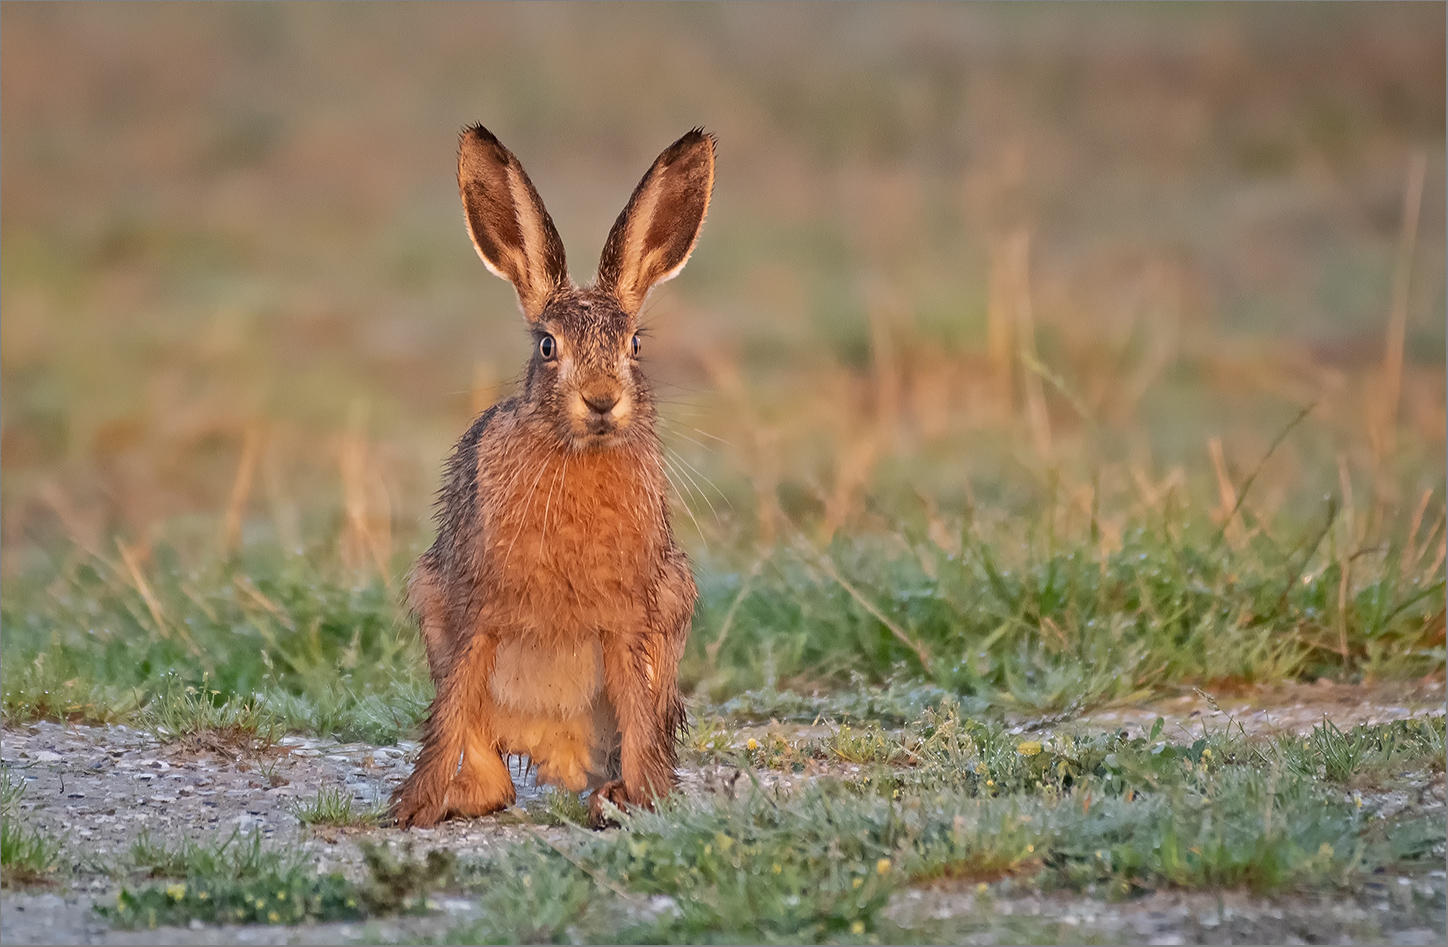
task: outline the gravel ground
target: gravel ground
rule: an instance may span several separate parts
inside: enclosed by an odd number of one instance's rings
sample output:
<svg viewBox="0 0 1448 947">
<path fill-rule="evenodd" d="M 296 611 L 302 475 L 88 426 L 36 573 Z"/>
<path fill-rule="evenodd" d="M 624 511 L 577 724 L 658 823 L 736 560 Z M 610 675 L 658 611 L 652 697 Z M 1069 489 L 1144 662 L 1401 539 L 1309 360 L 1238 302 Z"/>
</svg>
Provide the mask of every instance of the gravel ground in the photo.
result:
<svg viewBox="0 0 1448 947">
<path fill-rule="evenodd" d="M 2 765 L 27 786 L 20 803 L 23 822 L 64 840 L 64 880 L 49 888 L 0 893 L 0 938 L 4 943 L 219 944 L 382 942 L 437 937 L 475 908 L 465 899 L 445 900 L 434 915 L 367 923 L 165 929 L 145 932 L 112 931 L 91 907 L 115 898 L 116 885 L 107 868 L 124 862 L 132 844 L 144 832 L 158 840 L 223 838 L 234 830 L 260 833 L 271 844 L 302 846 L 323 870 L 363 875 L 357 829 L 306 829 L 289 810 L 324 787 L 347 787 L 361 802 L 383 801 L 410 769 L 416 744 L 380 747 L 290 736 L 266 751 L 248 752 L 187 742 L 163 744 L 147 733 L 124 727 L 82 727 L 44 722 L 0 731 Z M 1445 873 L 1437 870 L 1423 877 L 1375 879 L 1354 896 L 1263 899 L 1237 892 L 1163 892 L 1124 902 L 1038 891 L 1003 880 L 983 891 L 973 886 L 935 886 L 904 891 L 893 898 L 887 913 L 901 924 L 954 917 L 980 917 L 1003 930 L 1052 928 L 1087 939 L 1147 943 L 1444 943 L 1444 930 L 1430 926 L 1443 912 Z M 1443 681 L 1388 688 L 1307 685 L 1215 699 L 1194 695 L 1145 707 L 1104 711 L 1071 721 L 1018 721 L 1020 731 L 1148 729 L 1158 715 L 1167 719 L 1166 736 L 1239 725 L 1251 735 L 1286 729 L 1305 733 L 1327 716 L 1340 727 L 1444 712 Z M 509 825 L 507 819 L 489 818 L 403 833 L 391 828 L 365 830 L 368 838 L 477 855 L 540 831 L 561 841 L 566 830 Z M 683 792 L 728 791 L 738 774 L 726 766 L 683 771 Z M 1444 807 L 1442 776 L 1434 784 L 1376 802 L 1391 808 L 1409 804 Z M 520 772 L 519 805 L 538 798 L 539 790 Z M 786 727 L 791 738 L 814 734 L 817 727 Z M 812 774 L 777 774 L 788 783 Z M 740 741 L 763 728 L 746 728 L 737 734 Z"/>
</svg>

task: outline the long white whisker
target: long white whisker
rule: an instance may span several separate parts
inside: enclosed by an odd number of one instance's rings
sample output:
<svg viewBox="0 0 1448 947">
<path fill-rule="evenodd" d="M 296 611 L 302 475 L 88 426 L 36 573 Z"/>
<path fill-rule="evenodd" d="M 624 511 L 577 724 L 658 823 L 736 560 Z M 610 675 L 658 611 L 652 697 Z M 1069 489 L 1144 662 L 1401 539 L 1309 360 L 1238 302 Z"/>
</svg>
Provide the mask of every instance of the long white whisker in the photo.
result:
<svg viewBox="0 0 1448 947">
<path fill-rule="evenodd" d="M 680 494 L 682 499 L 686 498 L 688 502 L 692 502 L 698 492 L 697 484 L 693 483 L 674 459 L 665 454 L 664 460 L 669 469 L 680 479 L 678 483 L 687 488 Z"/>
<path fill-rule="evenodd" d="M 665 510 L 665 501 L 657 489 L 652 477 L 645 475 L 642 479 L 643 486 L 647 493 L 651 504 L 651 513 L 656 517 L 661 517 Z M 661 463 L 658 469 L 667 479 L 667 474 L 663 470 Z"/>
<path fill-rule="evenodd" d="M 677 451 L 671 451 L 677 461 L 683 464 L 705 481 L 721 498 L 728 508 L 732 509 L 732 504 L 722 490 L 700 470 L 687 460 Z"/>
<path fill-rule="evenodd" d="M 667 458 L 664 458 L 665 462 L 664 474 L 666 479 L 674 489 L 677 495 L 679 495 L 681 504 L 695 525 L 707 553 L 708 547 L 702 528 L 679 488 L 677 484 L 669 474 L 667 467 Z"/>
<path fill-rule="evenodd" d="M 555 475 L 555 479 L 550 485 L 550 489 L 545 506 L 545 513 L 540 536 L 539 552 L 541 556 L 545 543 L 551 505 L 551 500 L 553 493 L 559 482 L 559 475 Z M 566 474 L 569 457 L 565 455 L 561 471 L 561 475 L 566 486 Z M 560 492 L 560 502 L 562 502 L 562 496 Z"/>
<path fill-rule="evenodd" d="M 709 498 L 686 468 L 690 466 L 687 462 L 674 451 L 666 449 L 672 455 L 679 466 L 675 467 L 692 483 L 699 496 L 704 499 L 716 521 L 717 526 L 720 522 L 719 517 Z"/>
<path fill-rule="evenodd" d="M 541 463 L 539 472 L 529 493 L 527 504 L 505 557 L 505 568 L 511 559 L 511 554 L 516 543 L 526 525 L 528 516 L 531 511 L 532 502 L 536 496 L 537 488 L 543 475 L 551 464 L 552 457 L 548 457 Z"/>
<path fill-rule="evenodd" d="M 682 438 L 713 454 L 719 454 L 718 449 L 685 434 L 670 422 L 664 421 L 670 435 Z M 732 447 L 733 445 L 721 439 L 715 438 L 728 446 Z M 692 430 L 699 431 L 699 433 L 704 433 L 698 429 L 691 426 Z"/>
<path fill-rule="evenodd" d="M 691 429 L 704 436 L 710 438 L 731 447 L 735 446 L 731 442 L 709 432 L 704 431 L 696 427 L 691 427 Z"/>
</svg>

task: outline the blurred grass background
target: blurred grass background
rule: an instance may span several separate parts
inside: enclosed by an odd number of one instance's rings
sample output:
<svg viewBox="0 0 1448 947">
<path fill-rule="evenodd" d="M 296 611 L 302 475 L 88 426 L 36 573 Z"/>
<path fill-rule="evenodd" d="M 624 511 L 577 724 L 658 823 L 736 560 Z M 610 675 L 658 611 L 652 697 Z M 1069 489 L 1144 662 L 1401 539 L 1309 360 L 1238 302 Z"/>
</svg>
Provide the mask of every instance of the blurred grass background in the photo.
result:
<svg viewBox="0 0 1448 947">
<path fill-rule="evenodd" d="M 684 677 L 699 696 L 905 677 L 1040 708 L 1128 698 L 1175 681 L 1254 681 L 1317 675 L 1441 671 L 1445 396 L 1444 8 L 1434 4 L 791 4 L 183 5 L 6 3 L 0 16 L 0 426 L 6 715 L 112 715 L 203 673 L 224 699 L 260 691 L 311 702 L 292 716 L 322 730 L 366 704 L 369 735 L 400 733 L 427 695 L 414 633 L 399 608 L 402 575 L 430 537 L 429 506 L 443 457 L 474 414 L 507 393 L 528 352 L 510 287 L 485 272 L 464 236 L 454 178 L 454 135 L 465 122 L 484 121 L 525 163 L 586 281 L 608 227 L 650 159 L 687 128 L 702 124 L 720 138 L 716 199 L 694 260 L 647 304 L 646 363 L 663 401 L 681 537 L 696 559 L 704 592 Z"/>
</svg>

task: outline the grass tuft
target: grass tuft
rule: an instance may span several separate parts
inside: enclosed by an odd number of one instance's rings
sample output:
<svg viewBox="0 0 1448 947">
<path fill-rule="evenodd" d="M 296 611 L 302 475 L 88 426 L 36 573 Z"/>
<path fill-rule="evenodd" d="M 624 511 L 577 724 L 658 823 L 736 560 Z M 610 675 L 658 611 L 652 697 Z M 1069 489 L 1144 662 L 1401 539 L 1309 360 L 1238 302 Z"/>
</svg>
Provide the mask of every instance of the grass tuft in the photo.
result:
<svg viewBox="0 0 1448 947">
<path fill-rule="evenodd" d="M 191 877 L 236 880 L 250 880 L 271 876 L 284 876 L 300 868 L 303 860 L 299 854 L 264 848 L 260 832 L 243 836 L 239 828 L 224 839 L 210 844 L 188 839 L 169 844 L 152 838 L 149 833 L 143 832 L 133 844 L 130 853 L 131 869 L 148 878 L 186 878 Z"/>
<path fill-rule="evenodd" d="M 160 693 L 141 710 L 140 723 L 158 739 L 167 742 L 185 741 L 223 752 L 233 749 L 260 750 L 273 746 L 279 735 L 278 720 L 254 699 L 233 695 L 224 698 L 221 692 L 210 685 L 210 674 L 203 673 L 200 684 L 193 686 L 171 677 L 164 692 Z"/>
<path fill-rule="evenodd" d="M 19 819 L 19 801 L 24 791 L 23 781 L 14 778 L 8 769 L 0 775 L 0 870 L 0 879 L 6 887 L 47 884 L 51 882 L 58 869 L 60 842 L 39 830 L 25 827 Z"/>
<path fill-rule="evenodd" d="M 381 801 L 371 804 L 363 804 L 347 790 L 322 785 L 312 799 L 296 803 L 289 810 L 302 824 L 311 827 L 366 828 L 378 826 L 386 819 L 388 811 L 386 803 Z"/>
</svg>

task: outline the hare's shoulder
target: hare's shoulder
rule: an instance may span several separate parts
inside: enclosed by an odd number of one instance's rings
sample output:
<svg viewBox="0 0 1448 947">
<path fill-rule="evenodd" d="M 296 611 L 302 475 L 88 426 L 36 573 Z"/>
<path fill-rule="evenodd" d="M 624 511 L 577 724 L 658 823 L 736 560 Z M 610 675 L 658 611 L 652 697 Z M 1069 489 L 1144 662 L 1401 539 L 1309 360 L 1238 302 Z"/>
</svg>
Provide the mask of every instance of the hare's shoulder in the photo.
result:
<svg viewBox="0 0 1448 947">
<path fill-rule="evenodd" d="M 436 499 L 436 515 L 438 530 L 436 549 L 439 557 L 447 555 L 456 541 L 478 529 L 481 525 L 479 512 L 480 465 L 485 439 L 497 437 L 517 412 L 517 398 L 512 398 L 491 406 L 476 417 L 465 433 L 460 437 L 446 463 Z"/>
</svg>

